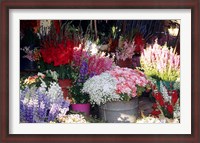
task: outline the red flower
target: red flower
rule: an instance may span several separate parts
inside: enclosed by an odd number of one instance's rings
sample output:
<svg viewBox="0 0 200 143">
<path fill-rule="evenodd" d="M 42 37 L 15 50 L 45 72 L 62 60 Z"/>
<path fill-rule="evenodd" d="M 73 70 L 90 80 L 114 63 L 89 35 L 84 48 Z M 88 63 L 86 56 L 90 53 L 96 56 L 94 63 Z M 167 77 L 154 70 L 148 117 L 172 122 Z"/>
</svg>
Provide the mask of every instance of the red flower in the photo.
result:
<svg viewBox="0 0 200 143">
<path fill-rule="evenodd" d="M 178 92 L 176 90 L 172 90 L 171 93 L 172 94 L 168 94 L 172 96 L 171 101 L 172 105 L 175 105 L 178 99 Z"/>
<path fill-rule="evenodd" d="M 53 23 L 56 30 L 56 33 L 59 34 L 60 32 L 60 21 L 58 20 L 53 20 Z"/>
<path fill-rule="evenodd" d="M 158 106 L 155 102 L 152 107 L 153 109 L 157 109 L 157 105 Z"/>
<path fill-rule="evenodd" d="M 173 114 L 173 110 L 174 110 L 172 105 L 168 104 L 167 107 L 167 111 L 171 114 Z"/>
<path fill-rule="evenodd" d="M 136 46 L 135 49 L 135 53 L 139 53 L 143 50 L 145 42 L 144 41 L 141 34 L 139 33 L 138 32 L 135 36 L 134 41 Z"/>
<path fill-rule="evenodd" d="M 159 101 L 160 100 L 163 98 L 160 92 L 154 92 L 153 95 L 155 99 Z"/>
<path fill-rule="evenodd" d="M 68 64 L 70 63 L 73 57 L 73 41 L 69 42 L 65 42 L 67 43 L 65 47 L 65 44 L 58 44 L 57 47 L 55 47 L 51 45 L 50 44 L 51 48 L 50 46 L 49 48 L 47 44 L 47 48 L 45 48 L 41 49 L 41 55 L 44 61 L 45 62 L 49 64 L 53 62 L 54 66 L 58 66 Z"/>
<path fill-rule="evenodd" d="M 151 112 L 151 116 L 152 115 L 156 117 L 158 117 L 161 113 L 161 111 L 159 110 L 154 110 Z"/>
<path fill-rule="evenodd" d="M 158 101 L 161 107 L 164 107 L 165 105 L 165 103 L 163 99 L 161 99 Z"/>
<path fill-rule="evenodd" d="M 159 105 L 162 107 L 164 107 L 164 103 L 165 105 L 164 100 L 161 93 L 159 92 L 157 92 L 153 94 L 153 95 L 156 100 L 157 102 L 158 100 Z"/>
</svg>

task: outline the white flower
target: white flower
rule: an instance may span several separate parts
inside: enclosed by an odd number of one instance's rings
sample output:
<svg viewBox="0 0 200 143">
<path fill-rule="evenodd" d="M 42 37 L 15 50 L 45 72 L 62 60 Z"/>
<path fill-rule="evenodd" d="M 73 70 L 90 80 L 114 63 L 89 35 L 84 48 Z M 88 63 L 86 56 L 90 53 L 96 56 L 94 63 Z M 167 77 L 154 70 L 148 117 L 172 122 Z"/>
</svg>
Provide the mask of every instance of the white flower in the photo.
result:
<svg viewBox="0 0 200 143">
<path fill-rule="evenodd" d="M 49 96 L 51 100 L 52 103 L 56 100 L 63 97 L 63 93 L 61 88 L 58 83 L 54 82 L 52 82 L 51 81 L 50 86 L 47 92 L 47 96 Z"/>
<path fill-rule="evenodd" d="M 25 98 L 22 100 L 21 100 L 24 105 L 28 103 L 29 101 L 29 99 Z"/>
<path fill-rule="evenodd" d="M 90 96 L 90 100 L 92 104 L 96 104 L 95 103 L 98 105 L 103 104 L 109 101 L 120 100 L 120 96 L 118 94 L 117 95 L 115 90 L 116 88 L 116 83 L 117 85 L 116 79 L 112 77 L 109 73 L 102 73 L 101 75 L 95 76 L 94 77 L 89 79 L 85 82 L 83 87 L 82 92 L 88 93 Z"/>
<path fill-rule="evenodd" d="M 59 122 L 64 123 L 87 123 L 87 122 L 84 117 L 83 115 L 79 114 L 70 114 L 68 115 L 61 115 L 57 117 L 59 121 Z"/>
</svg>

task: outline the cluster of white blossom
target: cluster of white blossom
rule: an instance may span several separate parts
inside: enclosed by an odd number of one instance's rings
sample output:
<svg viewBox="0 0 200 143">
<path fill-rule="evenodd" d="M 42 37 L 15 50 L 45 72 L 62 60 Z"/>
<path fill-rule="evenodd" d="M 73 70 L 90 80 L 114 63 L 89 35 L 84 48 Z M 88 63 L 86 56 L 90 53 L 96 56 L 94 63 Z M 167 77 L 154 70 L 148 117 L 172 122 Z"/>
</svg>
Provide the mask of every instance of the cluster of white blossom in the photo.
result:
<svg viewBox="0 0 200 143">
<path fill-rule="evenodd" d="M 47 92 L 47 96 L 49 96 L 51 100 L 52 104 L 55 100 L 59 99 L 62 99 L 63 97 L 63 93 L 62 89 L 59 85 L 59 84 L 55 82 L 51 82 L 50 85 L 50 86 Z"/>
<path fill-rule="evenodd" d="M 177 102 L 174 107 L 173 117 L 179 119 L 180 119 L 180 103 L 179 105 L 180 101 L 177 101 Z M 179 98 L 178 100 L 180 100 Z"/>
<path fill-rule="evenodd" d="M 168 95 L 168 92 L 166 87 L 164 86 L 162 81 L 160 81 L 160 90 L 164 99 L 165 102 L 170 102 L 171 104 L 171 96 Z"/>
<path fill-rule="evenodd" d="M 120 100 L 120 96 L 117 94 L 116 93 L 116 88 L 117 82 L 115 78 L 113 77 L 108 73 L 103 73 L 99 75 L 89 79 L 85 82 L 82 91 L 84 93 L 88 93 L 90 96 L 90 102 L 93 104 L 98 104 L 96 105 L 104 104 L 109 101 L 118 101 Z"/>
<path fill-rule="evenodd" d="M 87 122 L 83 115 L 79 114 L 70 114 L 68 115 L 64 115 L 58 116 L 58 121 L 62 123 L 87 123 Z"/>
<path fill-rule="evenodd" d="M 173 86 L 174 89 L 179 90 L 180 90 L 180 78 L 178 78 L 175 82 Z"/>
<path fill-rule="evenodd" d="M 145 118 L 137 119 L 136 123 L 179 123 L 179 120 L 176 118 L 172 119 L 164 118 L 166 117 L 161 118 L 149 117 L 143 117 Z"/>
</svg>

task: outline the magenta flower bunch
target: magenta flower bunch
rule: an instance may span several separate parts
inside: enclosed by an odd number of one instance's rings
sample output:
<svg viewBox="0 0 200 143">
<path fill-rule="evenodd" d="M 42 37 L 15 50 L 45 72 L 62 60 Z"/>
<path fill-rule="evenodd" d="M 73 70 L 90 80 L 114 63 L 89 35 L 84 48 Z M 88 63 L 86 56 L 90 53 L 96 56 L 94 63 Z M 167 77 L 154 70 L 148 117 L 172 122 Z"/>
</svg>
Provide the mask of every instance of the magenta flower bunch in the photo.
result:
<svg viewBox="0 0 200 143">
<path fill-rule="evenodd" d="M 74 50 L 73 56 L 72 67 L 81 67 L 81 63 L 82 65 L 83 61 L 87 61 L 88 68 L 87 73 L 91 77 L 95 75 L 97 75 L 101 74 L 101 73 L 111 69 L 112 68 L 114 64 L 113 59 L 112 59 L 108 57 L 103 54 L 97 55 L 90 55 L 83 47 L 79 46 L 80 47 L 75 47 Z"/>
</svg>

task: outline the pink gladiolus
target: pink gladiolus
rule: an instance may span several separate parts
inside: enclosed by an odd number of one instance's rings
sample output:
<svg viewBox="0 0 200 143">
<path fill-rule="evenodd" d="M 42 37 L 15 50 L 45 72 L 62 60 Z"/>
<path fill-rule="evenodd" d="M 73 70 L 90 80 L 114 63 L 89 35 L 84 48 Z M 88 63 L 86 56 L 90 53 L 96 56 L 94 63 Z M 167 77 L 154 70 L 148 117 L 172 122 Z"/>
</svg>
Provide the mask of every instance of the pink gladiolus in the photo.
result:
<svg viewBox="0 0 200 143">
<path fill-rule="evenodd" d="M 98 75 L 107 70 L 110 70 L 114 64 L 113 60 L 109 58 L 104 56 L 105 55 L 94 55 L 90 56 L 80 45 L 79 47 L 75 47 L 74 50 L 73 60 L 72 65 L 74 67 L 80 67 L 80 65 L 82 62 L 82 60 L 86 60 L 88 63 L 88 75 Z"/>
</svg>

